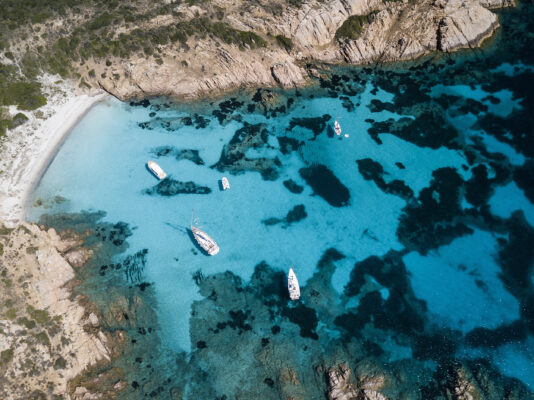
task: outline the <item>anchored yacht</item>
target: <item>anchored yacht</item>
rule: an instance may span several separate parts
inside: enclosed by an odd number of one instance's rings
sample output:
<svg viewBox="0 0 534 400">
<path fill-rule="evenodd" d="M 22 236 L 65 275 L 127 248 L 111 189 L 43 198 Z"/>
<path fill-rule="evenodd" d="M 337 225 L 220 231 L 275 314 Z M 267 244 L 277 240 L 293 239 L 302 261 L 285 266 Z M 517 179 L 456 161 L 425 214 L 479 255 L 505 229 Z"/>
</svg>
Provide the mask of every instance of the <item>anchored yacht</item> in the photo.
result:
<svg viewBox="0 0 534 400">
<path fill-rule="evenodd" d="M 191 230 L 193 234 L 195 239 L 201 248 L 205 251 L 212 256 L 217 254 L 220 250 L 216 242 L 206 233 L 193 225 L 193 219 L 191 222 Z"/>
<path fill-rule="evenodd" d="M 341 131 L 341 127 L 339 123 L 336 118 L 334 124 L 334 128 L 335 132 L 337 135 L 341 135 L 342 129 Z"/>
<path fill-rule="evenodd" d="M 225 177 L 224 176 L 221 180 L 221 182 L 223 190 L 226 190 L 230 188 L 230 185 L 228 179 Z"/>
<path fill-rule="evenodd" d="M 291 300 L 298 300 L 300 297 L 300 289 L 298 281 L 296 276 L 292 268 L 290 268 L 288 275 L 288 286 L 289 296 Z"/>
<path fill-rule="evenodd" d="M 166 178 L 168 176 L 167 175 L 163 170 L 157 163 L 152 161 L 148 161 L 147 165 L 150 170 L 157 178 L 161 180 Z"/>
</svg>

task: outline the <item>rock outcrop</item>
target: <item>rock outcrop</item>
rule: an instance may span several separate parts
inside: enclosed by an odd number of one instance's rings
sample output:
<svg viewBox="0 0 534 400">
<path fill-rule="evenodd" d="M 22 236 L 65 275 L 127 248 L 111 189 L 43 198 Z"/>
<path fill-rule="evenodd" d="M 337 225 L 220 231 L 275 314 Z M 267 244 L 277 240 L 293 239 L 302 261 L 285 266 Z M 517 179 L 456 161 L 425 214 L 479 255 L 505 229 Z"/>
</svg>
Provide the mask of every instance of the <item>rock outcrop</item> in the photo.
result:
<svg viewBox="0 0 534 400">
<path fill-rule="evenodd" d="M 285 48 L 271 44 L 253 49 L 221 42 L 214 37 L 189 40 L 186 50 L 175 44 L 160 45 L 161 60 L 143 56 L 130 56 L 128 60 L 116 59 L 109 68 L 99 61 L 93 65 L 95 73 L 93 77 L 86 76 L 87 81 L 104 89 L 122 100 L 161 95 L 190 98 L 215 94 L 245 86 L 266 87 L 272 86 L 291 87 L 305 84 L 307 75 L 305 64 L 313 62 L 361 64 L 413 59 L 431 51 L 448 52 L 463 48 L 475 47 L 492 34 L 499 25 L 497 16 L 488 9 L 513 5 L 513 0 L 419 0 L 415 2 L 380 2 L 376 0 L 332 0 L 323 2 L 312 0 L 297 8 L 287 7 L 282 14 L 273 14 L 260 7 L 240 13 L 239 2 L 225 4 L 227 15 L 224 20 L 237 29 L 255 32 L 266 38 L 282 34 L 292 45 Z M 362 31 L 356 39 L 336 38 L 336 32 L 351 15 L 371 16 L 362 27 Z M 182 17 L 199 15 L 198 6 L 179 6 Z M 173 16 L 157 21 L 168 24 L 173 23 Z"/>
<path fill-rule="evenodd" d="M 351 400 L 355 399 L 368 400 L 389 400 L 378 391 L 384 384 L 384 377 L 379 375 L 371 375 L 359 377 L 359 382 L 355 383 L 351 376 L 351 370 L 346 362 L 340 364 L 336 367 L 330 368 L 327 372 L 328 383 L 329 387 L 328 392 L 328 396 L 329 400 Z"/>
<path fill-rule="evenodd" d="M 341 45 L 343 57 L 349 63 L 356 64 L 413 59 L 430 51 L 440 51 L 447 52 L 462 48 L 476 47 L 486 38 L 491 35 L 498 26 L 497 16 L 474 0 L 466 1 L 456 0 L 442 1 L 438 0 L 433 2 L 419 2 L 411 4 L 398 4 L 378 12 L 358 40 L 350 40 Z"/>
<path fill-rule="evenodd" d="M 80 304 L 81 298 L 72 299 L 68 284 L 75 276 L 72 268 L 59 251 L 69 249 L 74 242 L 63 242 L 53 229 L 42 231 L 36 225 L 24 224 L 13 230 L 0 229 L 0 236 L 0 266 L 2 279 L 0 297 L 4 306 L 0 310 L 0 352 L 2 356 L 0 363 L 0 397 L 4 399 L 27 398 L 41 398 L 46 393 L 63 396 L 68 392 L 67 383 L 92 365 L 111 359 L 113 338 L 98 329 L 98 317 Z M 78 256 L 70 255 L 80 266 L 87 254 Z"/>
</svg>

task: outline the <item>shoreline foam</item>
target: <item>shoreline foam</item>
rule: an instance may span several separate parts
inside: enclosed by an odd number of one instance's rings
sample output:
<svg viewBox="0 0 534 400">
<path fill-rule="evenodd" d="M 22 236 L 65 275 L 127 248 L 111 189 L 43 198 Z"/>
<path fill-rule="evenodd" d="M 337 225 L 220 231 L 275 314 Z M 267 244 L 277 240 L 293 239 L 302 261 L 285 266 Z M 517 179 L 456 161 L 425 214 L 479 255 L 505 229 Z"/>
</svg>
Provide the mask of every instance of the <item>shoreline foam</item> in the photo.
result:
<svg viewBox="0 0 534 400">
<path fill-rule="evenodd" d="M 0 150 L 0 221 L 7 226 L 13 226 L 24 221 L 27 202 L 30 195 L 59 149 L 74 127 L 93 106 L 110 95 L 100 90 L 95 94 L 90 95 L 84 94 L 78 96 L 69 84 L 64 83 L 61 87 L 51 85 L 47 88 L 53 92 L 48 98 L 48 104 L 29 114 L 30 121 L 18 128 L 10 131 Z M 42 113 L 49 118 L 42 119 Z"/>
</svg>

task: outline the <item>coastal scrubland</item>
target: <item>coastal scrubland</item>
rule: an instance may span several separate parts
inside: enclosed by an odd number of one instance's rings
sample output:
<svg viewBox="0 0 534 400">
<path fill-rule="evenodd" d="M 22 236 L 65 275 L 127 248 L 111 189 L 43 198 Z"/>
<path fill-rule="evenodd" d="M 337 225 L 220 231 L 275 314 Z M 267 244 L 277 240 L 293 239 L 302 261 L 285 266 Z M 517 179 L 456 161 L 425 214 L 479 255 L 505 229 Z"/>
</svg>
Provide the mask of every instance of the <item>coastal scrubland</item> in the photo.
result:
<svg viewBox="0 0 534 400">
<path fill-rule="evenodd" d="M 470 1 L 469 5 L 452 2 L 445 4 L 423 0 L 405 2 L 374 0 L 368 2 L 331 0 L 298 0 L 284 1 L 262 0 L 217 1 L 187 0 L 122 0 L 106 1 L 98 0 L 22 1 L 2 0 L 0 20 L 0 135 L 24 122 L 21 112 L 35 110 L 47 102 L 42 80 L 43 73 L 74 83 L 80 93 L 102 88 L 121 99 L 161 95 L 193 97 L 214 94 L 244 86 L 302 85 L 315 74 L 313 63 L 371 63 L 413 58 L 432 50 L 448 51 L 478 44 L 498 27 L 497 17 L 486 8 L 513 5 L 513 0 Z"/>
<path fill-rule="evenodd" d="M 120 74 L 106 71 L 114 64 L 127 61 L 132 56 L 151 58 L 158 64 L 162 64 L 162 47 L 173 46 L 187 51 L 192 42 L 203 38 L 235 46 L 242 50 L 276 46 L 289 50 L 293 46 L 290 39 L 282 35 L 271 37 L 246 29 L 237 29 L 225 20 L 226 10 L 221 5 L 198 1 L 188 1 L 182 5 L 178 2 L 151 2 L 143 0 L 94 1 L 65 0 L 61 1 L 1 1 L 3 11 L 0 15 L 0 107 L 0 135 L 24 123 L 27 118 L 21 113 L 12 116 L 5 107 L 13 105 L 20 110 L 34 110 L 45 104 L 46 100 L 37 77 L 43 73 L 57 74 L 61 79 L 73 79 L 82 90 L 95 86 L 96 75 L 94 68 L 84 67 L 94 64 L 101 64 L 105 71 L 99 73 L 98 79 L 109 74 L 110 79 L 120 80 Z M 178 8 L 196 7 L 191 19 Z M 304 2 L 294 1 L 289 3 L 289 7 L 300 7 Z M 285 6 L 279 5 L 271 10 L 280 14 Z M 184 68 L 189 64 L 185 58 L 180 63 Z M 197 3 L 202 7 L 193 6 Z"/>
</svg>

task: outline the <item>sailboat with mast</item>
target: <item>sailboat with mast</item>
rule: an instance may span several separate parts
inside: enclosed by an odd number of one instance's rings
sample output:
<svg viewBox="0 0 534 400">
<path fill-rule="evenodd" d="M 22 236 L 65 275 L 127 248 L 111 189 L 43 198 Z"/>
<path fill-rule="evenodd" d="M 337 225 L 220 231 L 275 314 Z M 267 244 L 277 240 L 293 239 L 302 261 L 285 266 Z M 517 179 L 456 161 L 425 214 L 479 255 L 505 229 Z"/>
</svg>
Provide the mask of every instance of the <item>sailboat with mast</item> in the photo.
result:
<svg viewBox="0 0 534 400">
<path fill-rule="evenodd" d="M 216 255 L 220 250 L 216 242 L 206 233 L 197 227 L 197 220 L 193 218 L 192 214 L 191 226 L 191 230 L 196 241 L 203 250 L 211 256 Z"/>
<path fill-rule="evenodd" d="M 289 270 L 288 277 L 288 288 L 289 296 L 291 300 L 298 300 L 300 297 L 300 289 L 298 281 L 295 273 L 294 272 L 292 266 Z"/>
<path fill-rule="evenodd" d="M 337 117 L 334 123 L 334 130 L 337 136 L 341 135 L 342 132 L 341 127 L 339 123 Z"/>
</svg>

